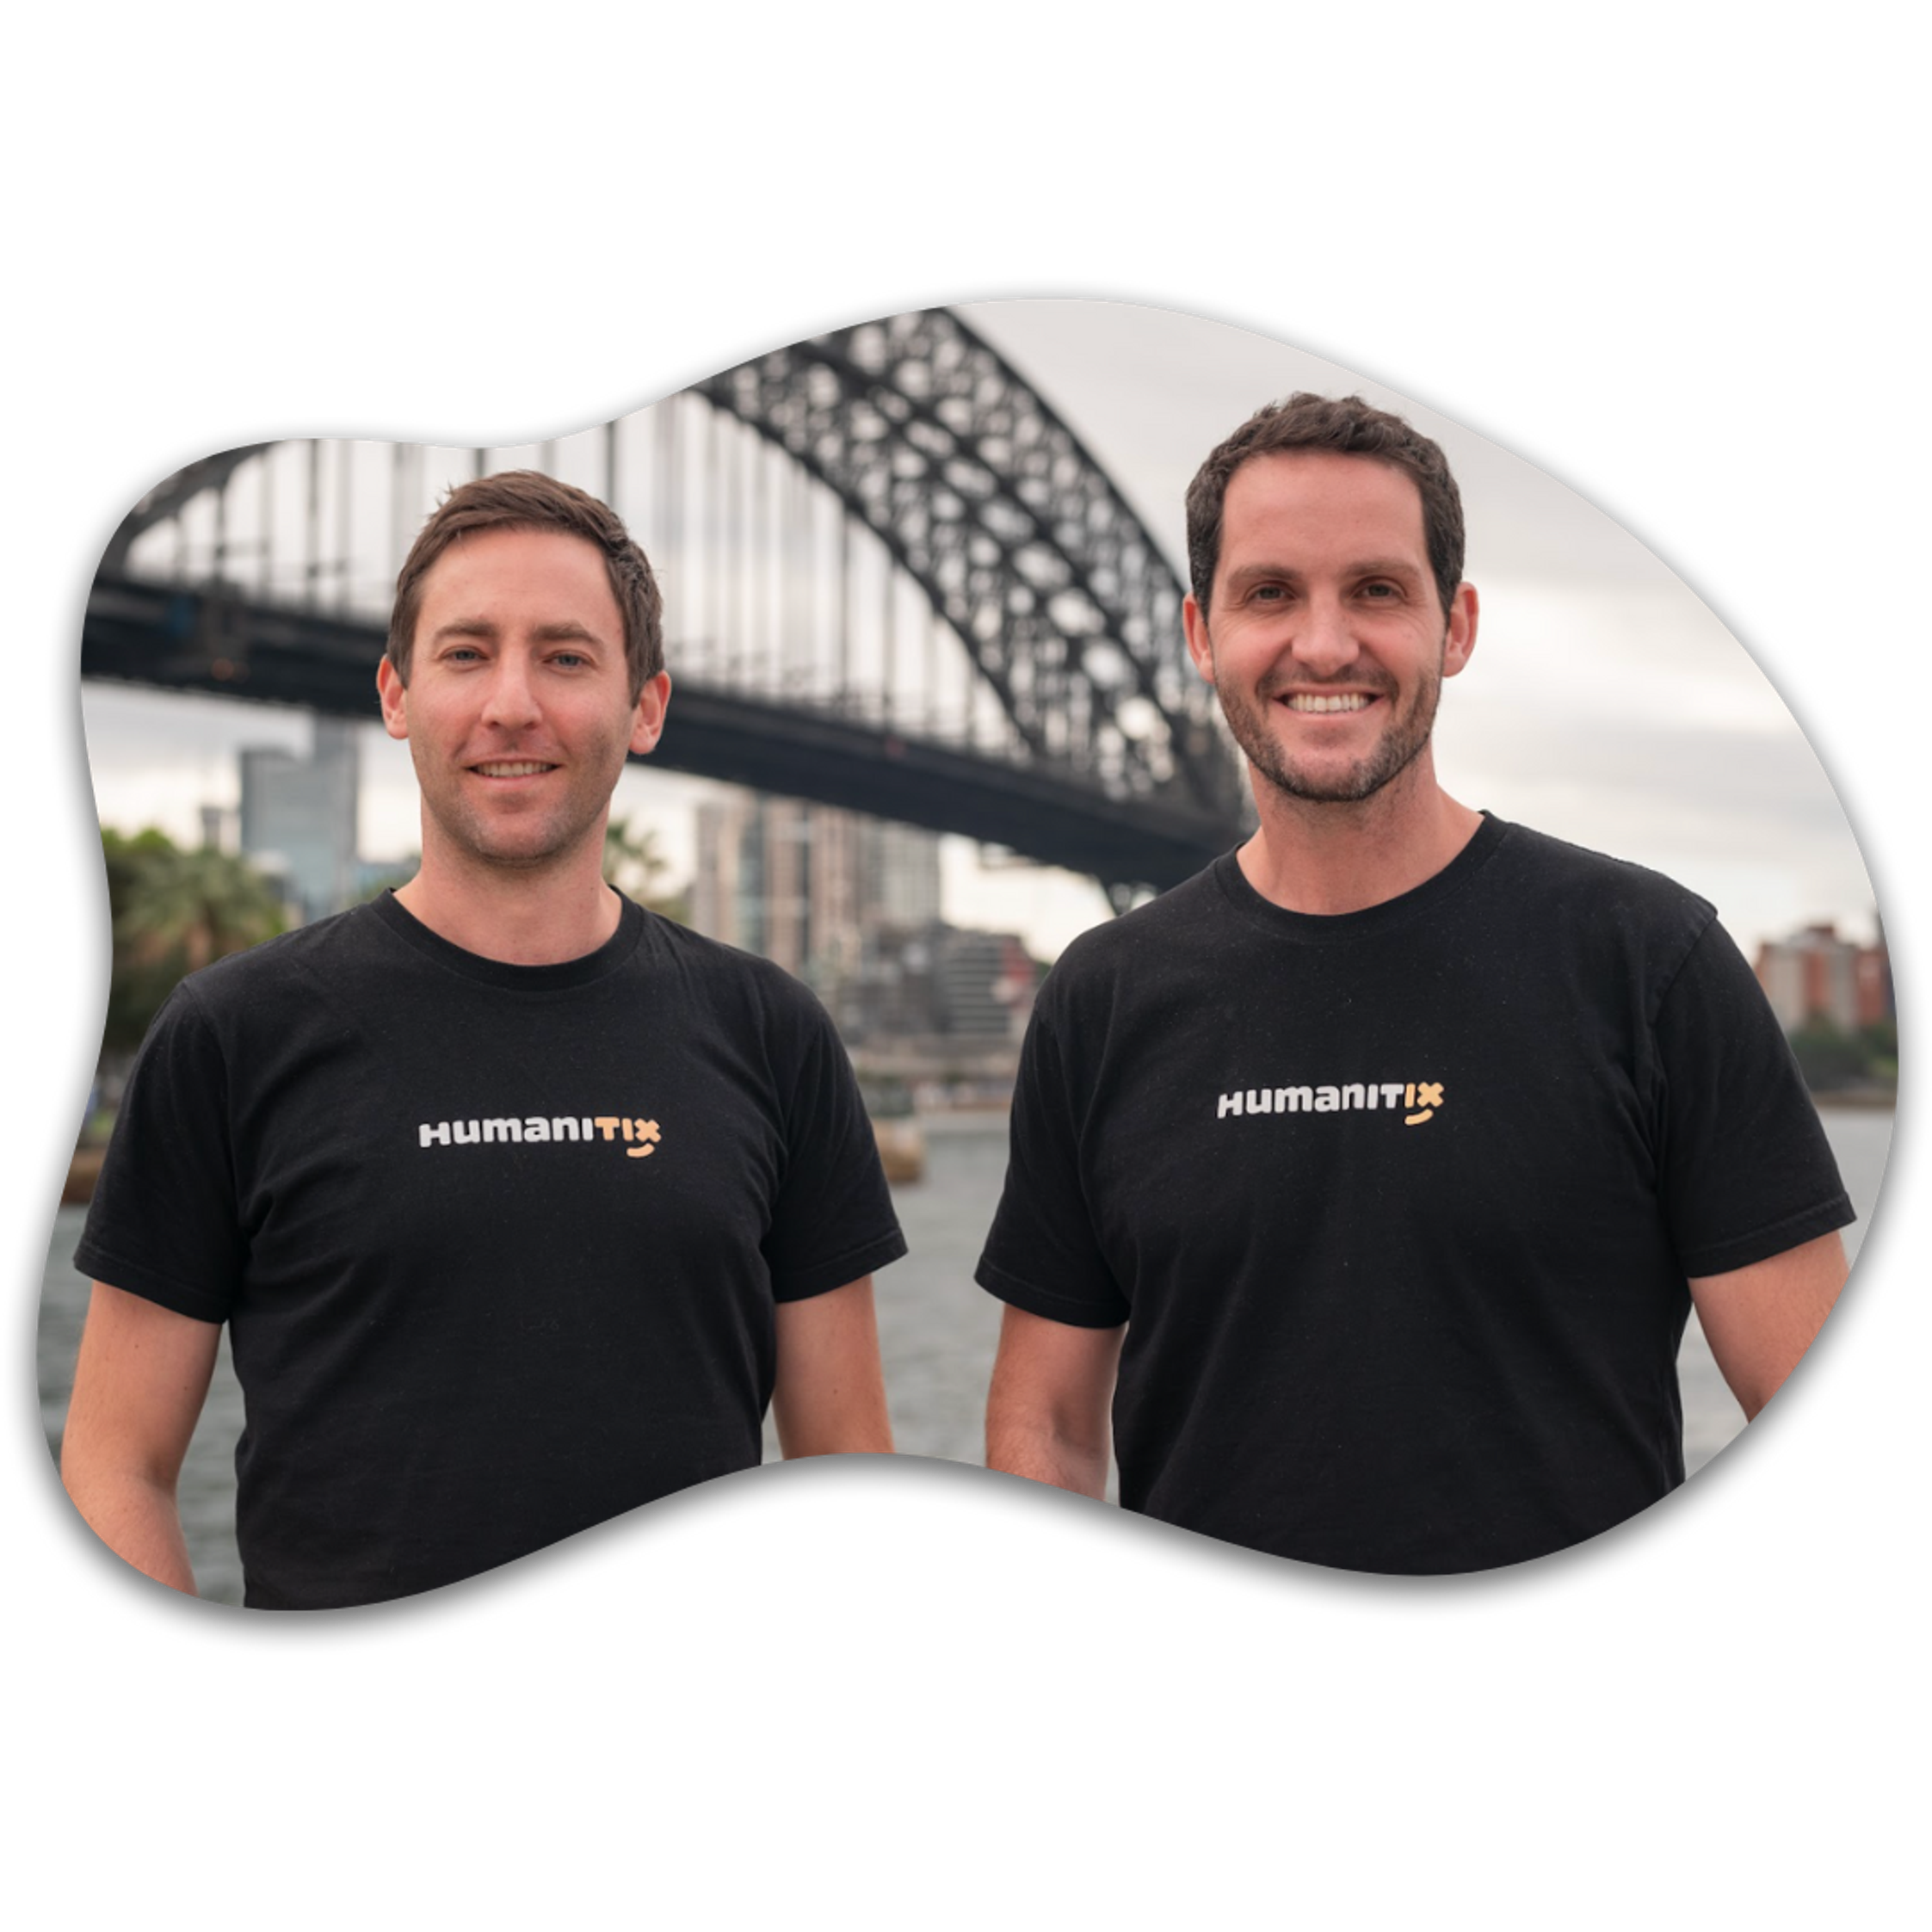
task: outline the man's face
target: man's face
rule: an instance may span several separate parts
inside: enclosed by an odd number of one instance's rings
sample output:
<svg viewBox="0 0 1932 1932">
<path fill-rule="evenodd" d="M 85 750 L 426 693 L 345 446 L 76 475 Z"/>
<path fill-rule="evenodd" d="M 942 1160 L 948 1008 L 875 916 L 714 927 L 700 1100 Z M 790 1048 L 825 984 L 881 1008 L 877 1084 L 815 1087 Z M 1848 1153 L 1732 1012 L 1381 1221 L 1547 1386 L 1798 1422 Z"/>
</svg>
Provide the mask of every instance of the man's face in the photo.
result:
<svg viewBox="0 0 1932 1932">
<path fill-rule="evenodd" d="M 406 688 L 386 658 L 378 674 L 386 725 L 392 738 L 408 739 L 423 800 L 424 861 L 435 855 L 514 869 L 544 867 L 601 845 L 610 797 L 628 752 L 649 752 L 661 732 L 670 682 L 662 673 L 630 701 L 622 620 L 600 551 L 586 540 L 552 529 L 497 529 L 468 534 L 455 540 L 424 577 Z"/>
<path fill-rule="evenodd" d="M 1189 651 L 1201 674 L 1213 684 L 1231 731 L 1260 780 L 1296 799 L 1351 803 L 1372 797 L 1404 775 L 1431 775 L 1428 749 L 1442 677 L 1460 671 L 1473 648 L 1476 593 L 1465 583 L 1445 616 L 1428 557 L 1419 490 L 1404 472 L 1375 460 L 1324 451 L 1294 451 L 1253 458 L 1233 473 L 1225 494 L 1220 550 L 1206 614 L 1190 596 L 1184 609 Z"/>
</svg>

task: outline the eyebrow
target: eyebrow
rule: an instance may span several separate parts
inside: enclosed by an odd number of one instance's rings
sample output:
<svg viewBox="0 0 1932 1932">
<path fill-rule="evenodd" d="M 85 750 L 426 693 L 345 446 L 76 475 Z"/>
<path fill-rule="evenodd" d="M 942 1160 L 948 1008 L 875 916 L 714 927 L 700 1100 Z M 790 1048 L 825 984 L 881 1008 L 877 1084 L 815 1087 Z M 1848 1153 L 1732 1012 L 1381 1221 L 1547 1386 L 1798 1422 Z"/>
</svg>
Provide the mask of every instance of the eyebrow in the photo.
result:
<svg viewBox="0 0 1932 1932">
<path fill-rule="evenodd" d="M 1392 577 L 1420 582 L 1426 574 L 1411 561 L 1403 558 L 1361 559 L 1346 565 L 1343 574 L 1355 577 Z M 1228 574 L 1231 585 L 1271 578 L 1299 580 L 1306 574 L 1301 568 L 1292 565 L 1260 563 L 1236 568 Z"/>
<path fill-rule="evenodd" d="M 580 623 L 571 620 L 561 620 L 536 626 L 529 634 L 538 642 L 583 642 L 601 645 L 605 640 Z M 493 640 L 500 635 L 501 627 L 491 619 L 480 617 L 460 617 L 440 626 L 433 634 L 432 642 L 449 638 L 472 637 Z"/>
</svg>

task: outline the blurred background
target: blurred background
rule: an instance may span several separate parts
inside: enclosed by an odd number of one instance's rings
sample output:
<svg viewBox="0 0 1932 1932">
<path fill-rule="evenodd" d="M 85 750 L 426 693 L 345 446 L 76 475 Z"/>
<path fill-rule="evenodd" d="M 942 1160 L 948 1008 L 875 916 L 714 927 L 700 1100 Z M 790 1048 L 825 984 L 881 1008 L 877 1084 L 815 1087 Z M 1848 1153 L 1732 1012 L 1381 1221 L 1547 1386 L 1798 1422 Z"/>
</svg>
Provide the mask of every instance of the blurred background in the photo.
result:
<svg viewBox="0 0 1932 1932">
<path fill-rule="evenodd" d="M 673 704 L 659 752 L 627 769 L 614 808 L 607 874 L 654 909 L 775 960 L 815 987 L 859 1066 L 913 1251 L 878 1283 L 888 1382 L 903 1450 L 973 1462 L 997 1308 L 970 1280 L 1004 1165 L 1004 1104 L 1038 979 L 1074 934 L 1188 875 L 1243 836 L 1249 811 L 1237 762 L 1181 646 L 1182 493 L 1203 454 L 1257 404 L 1299 388 L 1359 394 L 1404 413 L 1445 446 L 1463 488 L 1483 620 L 1474 664 L 1446 694 L 1436 739 L 1443 782 L 1464 801 L 1669 873 L 1716 902 L 1794 1040 L 1864 1224 L 1885 1168 L 1897 1067 L 1891 972 L 1870 885 L 1837 800 L 1777 694 L 1700 601 L 1636 540 L 1541 472 L 1392 392 L 1268 339 L 1169 312 L 1095 302 L 1005 302 L 890 318 L 779 349 L 613 423 L 512 450 L 289 441 L 219 453 L 157 485 L 116 532 L 89 600 L 82 659 L 83 719 L 114 916 L 114 969 L 101 1065 L 49 1252 L 40 1349 L 43 1420 L 56 1447 L 86 1291 L 70 1260 L 126 1067 L 156 1006 L 183 971 L 410 877 L 418 832 L 409 754 L 377 724 L 373 680 L 397 565 L 447 487 L 491 469 L 540 466 L 608 498 L 651 553 L 664 587 Z M 235 1600 L 231 1460 L 241 1410 L 225 1362 L 183 1479 L 184 1515 L 205 1593 Z M 1687 1460 L 1698 1468 L 1742 1426 L 1693 1325 L 1684 1355 Z"/>
</svg>

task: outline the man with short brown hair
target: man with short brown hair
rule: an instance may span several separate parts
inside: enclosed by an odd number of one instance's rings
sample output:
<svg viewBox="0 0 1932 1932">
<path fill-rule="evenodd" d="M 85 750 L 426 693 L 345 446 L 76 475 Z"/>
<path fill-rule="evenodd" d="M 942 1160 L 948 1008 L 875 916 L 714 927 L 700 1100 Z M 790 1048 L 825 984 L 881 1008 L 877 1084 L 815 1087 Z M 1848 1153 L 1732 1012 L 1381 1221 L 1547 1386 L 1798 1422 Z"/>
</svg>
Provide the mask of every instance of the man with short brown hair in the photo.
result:
<svg viewBox="0 0 1932 1932">
<path fill-rule="evenodd" d="M 398 578 L 398 615 L 378 679 L 386 728 L 410 745 L 423 797 L 422 867 L 399 891 L 190 976 L 157 1018 L 133 1075 L 76 1263 L 96 1278 L 63 1447 L 63 1478 L 102 1539 L 148 1575 L 193 1592 L 173 1484 L 207 1386 L 221 1323 L 229 1323 L 249 1419 L 238 1454 L 238 1531 L 250 1605 L 309 1608 L 382 1602 L 475 1575 L 669 1492 L 757 1463 L 768 1399 L 787 1455 L 890 1450 L 869 1275 L 904 1251 L 849 1062 L 823 1009 L 783 972 L 648 913 L 605 885 L 601 863 L 611 793 L 627 758 L 657 744 L 670 698 L 651 566 L 606 505 L 546 477 L 519 472 L 455 490 L 422 533 Z"/>
<path fill-rule="evenodd" d="M 1100 1496 L 1114 1444 L 1125 1506 L 1256 1549 L 1347 1569 L 1432 1574 L 1509 1565 L 1574 1544 L 1631 1516 L 1683 1480 L 1676 1353 L 1692 1302 L 1731 1388 L 1754 1417 L 1808 1346 L 1842 1284 L 1848 1201 L 1796 1066 L 1756 981 L 1705 902 L 1664 879 L 1464 807 L 1436 781 L 1431 734 L 1443 681 L 1465 670 L 1477 641 L 1478 595 L 1463 579 L 1460 500 L 1441 449 L 1397 418 L 1360 401 L 1300 395 L 1256 413 L 1207 459 L 1188 494 L 1188 645 L 1249 762 L 1259 830 L 1206 873 L 1069 947 L 1038 1000 L 1014 1104 L 1011 1167 L 978 1278 L 1007 1305 L 987 1413 L 990 1466 Z"/>
</svg>

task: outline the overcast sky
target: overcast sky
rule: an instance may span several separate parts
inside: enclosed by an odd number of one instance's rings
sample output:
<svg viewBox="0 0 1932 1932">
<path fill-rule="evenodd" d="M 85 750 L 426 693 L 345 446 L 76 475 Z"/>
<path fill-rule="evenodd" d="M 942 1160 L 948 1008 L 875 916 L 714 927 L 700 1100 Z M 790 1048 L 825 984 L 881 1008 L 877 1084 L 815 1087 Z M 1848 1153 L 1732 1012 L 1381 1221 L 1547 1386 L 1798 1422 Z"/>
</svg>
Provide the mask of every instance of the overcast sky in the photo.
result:
<svg viewBox="0 0 1932 1932">
<path fill-rule="evenodd" d="M 1413 420 L 1447 448 L 1466 501 L 1469 574 L 1483 596 L 1478 648 L 1468 674 L 1447 687 L 1438 727 L 1439 772 L 1462 800 L 1670 873 L 1713 899 L 1745 948 L 1812 919 L 1830 919 L 1861 935 L 1872 929 L 1872 890 L 1832 787 L 1774 688 L 1694 591 L 1633 536 L 1556 478 L 1403 396 L 1281 342 L 1171 311 L 1118 303 L 1035 300 L 977 304 L 961 309 L 1087 443 L 1184 576 L 1182 496 L 1205 452 L 1258 404 L 1299 388 L 1361 394 Z M 102 818 L 125 829 L 151 821 L 192 837 L 199 804 L 234 801 L 240 743 L 307 744 L 306 719 L 275 707 L 170 698 L 90 683 L 83 693 L 91 768 Z M 947 912 L 960 923 L 1018 929 L 1047 958 L 1108 910 L 1093 882 L 1033 867 L 982 869 L 975 847 L 954 838 L 944 849 Z M 398 856 L 416 845 L 416 795 L 406 751 L 372 726 L 363 735 L 362 848 L 368 857 Z M 631 768 L 614 808 L 654 827 L 680 873 L 690 867 L 692 803 L 719 788 L 679 775 Z M 590 425 L 558 423 L 560 436 Z"/>
</svg>

